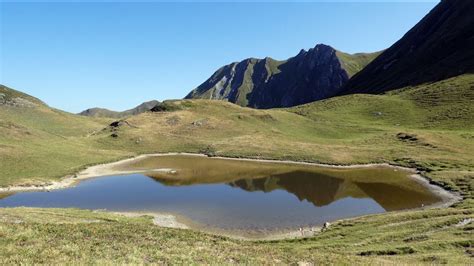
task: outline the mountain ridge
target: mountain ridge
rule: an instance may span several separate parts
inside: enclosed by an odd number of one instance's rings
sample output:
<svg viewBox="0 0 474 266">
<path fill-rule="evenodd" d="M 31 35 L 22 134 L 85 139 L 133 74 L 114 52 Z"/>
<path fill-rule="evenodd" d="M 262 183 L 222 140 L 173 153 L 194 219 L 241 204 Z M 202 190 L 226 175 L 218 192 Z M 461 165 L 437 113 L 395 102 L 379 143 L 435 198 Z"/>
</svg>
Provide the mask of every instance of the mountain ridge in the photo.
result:
<svg viewBox="0 0 474 266">
<path fill-rule="evenodd" d="M 303 49 L 295 56 L 285 60 L 276 60 L 268 56 L 263 59 L 249 58 L 226 65 L 220 68 L 208 79 L 187 95 L 184 99 L 210 99 L 225 100 L 243 106 L 265 109 L 279 107 L 289 107 L 331 97 L 337 93 L 353 74 L 357 73 L 369 62 L 381 52 L 349 54 L 341 52 L 325 44 L 319 44 L 307 51 Z"/>
<path fill-rule="evenodd" d="M 160 102 L 156 100 L 152 100 L 143 103 L 133 108 L 123 111 L 113 111 L 105 108 L 101 108 L 97 107 L 87 109 L 79 113 L 77 115 L 96 117 L 100 117 L 119 118 L 128 116 L 132 115 L 136 115 L 144 112 L 149 111 L 154 107 L 160 103 Z"/>
<path fill-rule="evenodd" d="M 380 55 L 352 78 L 338 95 L 344 95 L 358 93 L 379 93 L 409 86 L 414 86 L 429 82 L 436 82 L 467 73 L 474 73 L 474 15 L 474 2 L 459 0 L 443 0 L 398 41 Z"/>
</svg>

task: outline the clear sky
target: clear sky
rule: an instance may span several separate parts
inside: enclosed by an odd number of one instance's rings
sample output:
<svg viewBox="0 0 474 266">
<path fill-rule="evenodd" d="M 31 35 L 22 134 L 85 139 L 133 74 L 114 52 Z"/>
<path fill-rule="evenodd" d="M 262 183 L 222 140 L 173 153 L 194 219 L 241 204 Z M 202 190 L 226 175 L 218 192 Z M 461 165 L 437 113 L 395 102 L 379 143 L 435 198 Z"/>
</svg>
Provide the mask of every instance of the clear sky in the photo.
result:
<svg viewBox="0 0 474 266">
<path fill-rule="evenodd" d="M 328 44 L 339 50 L 352 53 L 378 51 L 389 47 L 402 36 L 436 5 L 439 1 L 355 2 L 351 1 L 304 3 L 285 2 L 233 3 L 212 2 L 202 3 L 126 2 L 101 2 L 74 3 L 56 2 L 44 3 L 36 1 L 24 2 L 0 2 L 0 83 L 40 98 L 51 106 L 71 112 L 78 112 L 91 107 L 103 107 L 115 110 L 127 109 L 147 100 L 156 99 L 160 100 L 181 98 L 208 78 L 216 70 L 223 65 L 250 57 L 284 59 L 296 55 L 300 49 L 309 49 L 319 43 Z"/>
</svg>

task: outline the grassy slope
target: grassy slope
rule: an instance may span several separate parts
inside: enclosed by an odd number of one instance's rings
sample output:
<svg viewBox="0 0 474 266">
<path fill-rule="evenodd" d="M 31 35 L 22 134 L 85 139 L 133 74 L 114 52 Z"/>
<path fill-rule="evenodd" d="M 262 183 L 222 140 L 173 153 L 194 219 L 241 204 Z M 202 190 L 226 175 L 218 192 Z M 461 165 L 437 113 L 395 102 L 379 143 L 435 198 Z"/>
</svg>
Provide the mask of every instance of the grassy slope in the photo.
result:
<svg viewBox="0 0 474 266">
<path fill-rule="evenodd" d="M 473 225 L 461 226 L 456 225 L 465 218 L 474 218 L 472 209 L 465 206 L 438 210 L 402 212 L 364 217 L 337 223 L 321 234 L 309 239 L 268 242 L 253 242 L 241 241 L 185 230 L 167 229 L 153 226 L 150 218 L 127 218 L 105 213 L 68 209 L 34 209 L 28 208 L 0 209 L 0 263 L 5 264 L 34 263 L 143 263 L 206 263 L 221 264 L 226 263 L 265 264 L 307 262 L 345 264 L 349 261 L 360 264 L 375 263 L 434 263 L 467 264 L 472 263 L 472 235 Z"/>
<path fill-rule="evenodd" d="M 351 77 L 360 71 L 382 53 L 382 51 L 378 52 L 370 53 L 362 53 L 350 54 L 338 51 L 337 50 L 336 54 L 340 61 L 342 66 L 347 72 L 349 76 L 350 77 Z"/>
<path fill-rule="evenodd" d="M 100 130 L 108 120 L 94 119 L 71 114 L 52 109 L 46 106 L 39 106 L 32 108 L 25 108 L 0 105 L 0 170 L 0 186 L 12 184 L 28 184 L 44 182 L 61 178 L 67 174 L 72 174 L 86 165 L 114 159 L 127 154 L 121 151 L 105 150 L 97 149 L 93 139 L 87 136 L 96 130 Z"/>
<path fill-rule="evenodd" d="M 44 106 L 45 104 L 40 100 L 27 94 L 21 92 L 10 88 L 3 85 L 0 85 L 0 103 L 2 103 L 10 101 L 16 98 L 21 98 L 26 100 L 35 104 Z"/>
<path fill-rule="evenodd" d="M 125 125 L 116 130 L 117 138 L 110 137 L 111 130 L 100 131 L 108 121 L 78 117 L 45 108 L 21 110 L 11 107 L 0 107 L 0 141 L 1 185 L 53 179 L 88 164 L 106 161 L 137 153 L 176 151 L 202 152 L 231 156 L 259 157 L 349 164 L 354 163 L 387 162 L 423 169 L 428 177 L 446 187 L 461 193 L 466 200 L 454 207 L 441 210 L 414 211 L 371 216 L 343 222 L 317 237 L 307 240 L 260 243 L 242 242 L 185 231 L 162 229 L 151 226 L 146 219 L 118 218 L 112 215 L 69 210 L 0 209 L 1 258 L 6 262 L 41 262 L 37 252 L 44 255 L 45 261 L 92 261 L 143 262 L 150 261 L 251 262 L 346 261 L 367 262 L 368 258 L 383 262 L 427 262 L 472 263 L 472 225 L 455 226 L 459 221 L 473 216 L 474 156 L 474 106 L 474 75 L 465 75 L 442 82 L 393 92 L 387 95 L 355 95 L 336 98 L 288 109 L 272 110 L 253 110 L 224 102 L 199 100 L 172 102 L 178 110 L 173 112 L 146 113 L 126 119 L 133 127 Z M 397 137 L 399 133 L 409 134 L 417 139 L 404 140 Z M 70 224 L 53 218 L 58 217 L 72 217 Z M 27 246 L 31 253 L 18 252 L 20 245 Z M 88 220 L 101 220 L 91 224 Z"/>
</svg>

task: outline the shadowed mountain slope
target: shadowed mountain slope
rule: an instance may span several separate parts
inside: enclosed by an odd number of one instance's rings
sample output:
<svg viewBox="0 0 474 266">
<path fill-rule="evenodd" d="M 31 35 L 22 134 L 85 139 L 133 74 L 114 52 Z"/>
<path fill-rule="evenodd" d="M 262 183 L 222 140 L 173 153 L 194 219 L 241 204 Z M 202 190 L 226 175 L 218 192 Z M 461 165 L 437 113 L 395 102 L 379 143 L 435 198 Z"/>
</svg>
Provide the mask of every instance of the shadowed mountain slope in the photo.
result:
<svg viewBox="0 0 474 266">
<path fill-rule="evenodd" d="M 391 47 L 385 51 L 365 68 L 351 79 L 340 94 L 367 93 L 379 93 L 408 86 L 413 86 L 428 82 L 435 82 L 467 73 L 474 73 L 474 2 L 462 0 L 443 0 L 401 39 Z"/>
</svg>

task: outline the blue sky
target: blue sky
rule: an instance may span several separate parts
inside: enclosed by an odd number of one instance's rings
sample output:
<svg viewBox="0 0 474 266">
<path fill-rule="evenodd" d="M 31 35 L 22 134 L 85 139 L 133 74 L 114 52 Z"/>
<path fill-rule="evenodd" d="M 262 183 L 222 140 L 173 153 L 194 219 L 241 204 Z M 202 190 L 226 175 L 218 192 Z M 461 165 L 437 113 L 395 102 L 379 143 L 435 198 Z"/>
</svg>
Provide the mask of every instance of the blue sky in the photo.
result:
<svg viewBox="0 0 474 266">
<path fill-rule="evenodd" d="M 30 94 L 43 100 L 51 106 L 71 112 L 77 112 L 96 106 L 117 110 L 128 109 L 144 101 L 154 99 L 160 100 L 182 98 L 191 90 L 207 79 L 213 72 L 223 65 L 250 57 L 284 59 L 296 55 L 300 49 L 308 49 L 319 43 L 325 43 L 339 50 L 352 53 L 376 51 L 387 48 L 400 38 L 440 1 L 408 2 L 404 1 L 390 2 L 374 1 L 361 3 L 352 1 L 301 3 L 264 2 L 256 3 L 219 3 L 214 1 L 205 3 L 121 2 L 100 3 L 96 2 L 77 3 L 55 2 L 46 3 L 35 1 L 16 3 L 1 1 L 0 10 L 0 83 Z"/>
</svg>

